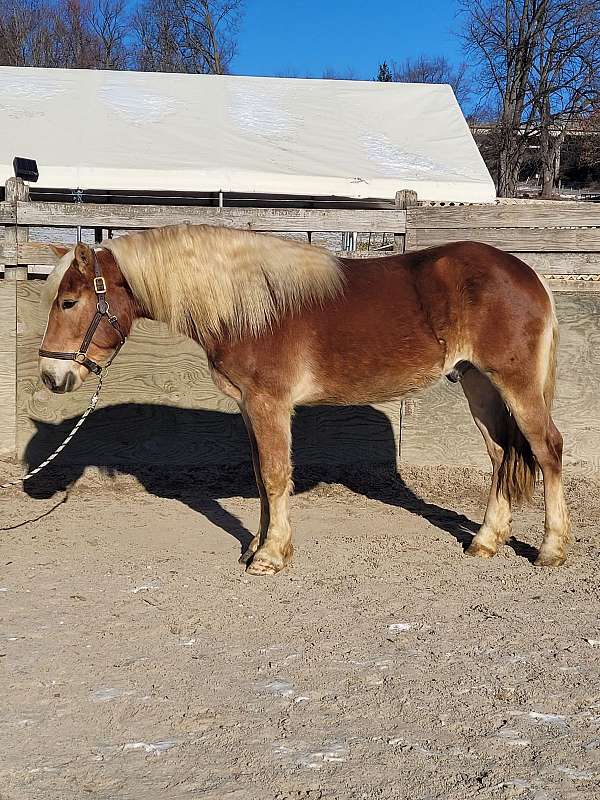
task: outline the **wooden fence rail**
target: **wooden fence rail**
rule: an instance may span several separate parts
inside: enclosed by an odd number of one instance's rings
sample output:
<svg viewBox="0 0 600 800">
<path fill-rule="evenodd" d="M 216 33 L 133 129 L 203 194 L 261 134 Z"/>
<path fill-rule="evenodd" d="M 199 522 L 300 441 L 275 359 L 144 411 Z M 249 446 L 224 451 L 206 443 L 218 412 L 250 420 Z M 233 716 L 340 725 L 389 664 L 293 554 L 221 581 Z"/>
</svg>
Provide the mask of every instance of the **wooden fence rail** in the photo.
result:
<svg viewBox="0 0 600 800">
<path fill-rule="evenodd" d="M 19 225 L 65 227 L 81 226 L 126 229 L 145 228 L 187 223 L 220 225 L 258 231 L 304 232 L 309 231 L 329 231 L 384 232 L 405 233 L 406 217 L 405 211 L 360 209 L 241 208 L 223 207 L 139 205 L 115 205 L 31 202 L 18 202 L 16 212 Z"/>
</svg>

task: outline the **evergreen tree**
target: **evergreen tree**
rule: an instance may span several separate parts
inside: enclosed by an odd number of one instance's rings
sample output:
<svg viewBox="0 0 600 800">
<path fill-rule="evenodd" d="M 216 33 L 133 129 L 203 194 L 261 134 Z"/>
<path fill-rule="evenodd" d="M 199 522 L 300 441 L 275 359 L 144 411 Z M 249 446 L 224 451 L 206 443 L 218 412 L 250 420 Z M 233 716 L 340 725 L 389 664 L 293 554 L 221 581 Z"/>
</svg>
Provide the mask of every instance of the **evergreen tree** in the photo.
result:
<svg viewBox="0 0 600 800">
<path fill-rule="evenodd" d="M 388 66 L 385 61 L 379 64 L 377 79 L 377 81 L 384 82 L 392 82 L 392 75 Z"/>
</svg>

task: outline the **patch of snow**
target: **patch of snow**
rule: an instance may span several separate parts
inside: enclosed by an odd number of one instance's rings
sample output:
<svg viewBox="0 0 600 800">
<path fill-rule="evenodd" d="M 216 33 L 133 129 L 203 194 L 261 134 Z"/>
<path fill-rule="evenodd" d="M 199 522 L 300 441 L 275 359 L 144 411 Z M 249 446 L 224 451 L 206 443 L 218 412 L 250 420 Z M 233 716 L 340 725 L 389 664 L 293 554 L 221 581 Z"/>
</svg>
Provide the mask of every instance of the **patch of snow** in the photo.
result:
<svg viewBox="0 0 600 800">
<path fill-rule="evenodd" d="M 248 88 L 233 88 L 231 92 L 231 113 L 238 127 L 243 131 L 269 139 L 274 138 L 291 138 L 298 130 L 302 123 L 302 118 L 284 106 L 288 90 L 283 87 L 272 86 L 267 88 Z"/>
<path fill-rule="evenodd" d="M 547 724 L 556 725 L 560 727 L 567 727 L 568 724 L 565 716 L 557 714 L 552 714 L 530 711 L 527 716 L 531 719 L 542 722 Z"/>
<path fill-rule="evenodd" d="M 98 90 L 98 96 L 107 108 L 126 118 L 128 122 L 140 125 L 152 124 L 160 121 L 166 117 L 173 115 L 182 108 L 182 103 L 176 99 L 132 86 L 124 86 L 120 80 L 113 80 L 107 78 L 104 85 Z"/>
<path fill-rule="evenodd" d="M 124 690 L 112 687 L 108 687 L 106 688 L 102 688 L 94 691 L 91 698 L 93 702 L 105 702 L 124 696 L 129 696 L 135 694 L 135 691 L 131 690 Z"/>
<path fill-rule="evenodd" d="M 400 632 L 404 632 L 409 630 L 413 627 L 410 623 L 394 623 L 387 626 L 389 631 L 395 633 Z"/>
<path fill-rule="evenodd" d="M 123 746 L 123 751 L 129 751 L 142 750 L 147 753 L 155 755 L 160 755 L 178 744 L 177 740 L 166 740 L 153 743 L 140 742 L 128 743 Z"/>
<path fill-rule="evenodd" d="M 568 767 L 558 767 L 558 771 L 568 776 L 574 780 L 590 780 L 594 778 L 595 774 L 591 772 Z"/>
<path fill-rule="evenodd" d="M 160 588 L 160 581 L 150 581 L 143 584 L 138 587 L 132 588 L 127 591 L 134 594 L 147 590 Z"/>
</svg>

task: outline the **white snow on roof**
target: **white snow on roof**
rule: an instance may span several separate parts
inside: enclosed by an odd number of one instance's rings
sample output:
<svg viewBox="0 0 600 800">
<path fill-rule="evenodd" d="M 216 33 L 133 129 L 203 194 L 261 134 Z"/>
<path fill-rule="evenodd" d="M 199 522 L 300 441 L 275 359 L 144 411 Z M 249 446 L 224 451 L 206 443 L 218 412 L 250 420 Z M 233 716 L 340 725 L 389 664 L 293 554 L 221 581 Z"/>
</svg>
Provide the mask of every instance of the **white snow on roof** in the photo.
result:
<svg viewBox="0 0 600 800">
<path fill-rule="evenodd" d="M 37 159 L 40 175 L 39 186 L 134 191 L 210 191 L 392 199 L 398 189 L 415 189 L 421 201 L 494 202 L 495 188 L 449 85 L 439 85 L 243 77 L 0 67 L 0 111 L 5 122 L 0 129 L 0 181 L 11 176 L 14 155 Z"/>
</svg>

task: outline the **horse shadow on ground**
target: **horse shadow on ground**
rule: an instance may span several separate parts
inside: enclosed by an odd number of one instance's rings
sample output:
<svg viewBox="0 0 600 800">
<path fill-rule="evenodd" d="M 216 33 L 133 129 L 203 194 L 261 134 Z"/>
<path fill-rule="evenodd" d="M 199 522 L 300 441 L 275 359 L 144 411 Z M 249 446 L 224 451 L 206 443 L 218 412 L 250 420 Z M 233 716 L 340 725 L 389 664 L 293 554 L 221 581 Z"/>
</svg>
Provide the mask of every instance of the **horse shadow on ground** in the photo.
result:
<svg viewBox="0 0 600 800">
<path fill-rule="evenodd" d="M 48 470 L 24 483 L 26 492 L 33 498 L 49 498 L 73 485 L 83 474 L 86 467 L 96 467 L 108 475 L 132 475 L 149 492 L 157 496 L 178 499 L 235 538 L 243 552 L 254 535 L 218 502 L 225 497 L 258 497 L 250 460 L 250 448 L 241 415 L 209 410 L 193 410 L 161 405 L 128 403 L 100 408 L 86 422 L 76 437 Z M 424 500 L 411 489 L 397 472 L 394 432 L 388 416 L 369 406 L 333 407 L 299 408 L 293 420 L 293 449 L 295 494 L 306 492 L 320 484 L 329 482 L 342 484 L 354 493 L 406 510 L 451 535 L 466 549 L 478 527 L 476 523 L 459 513 Z M 69 433 L 78 418 L 73 417 L 56 424 L 35 421 L 36 429 L 26 448 L 25 459 L 29 469 L 41 463 Z"/>
</svg>

